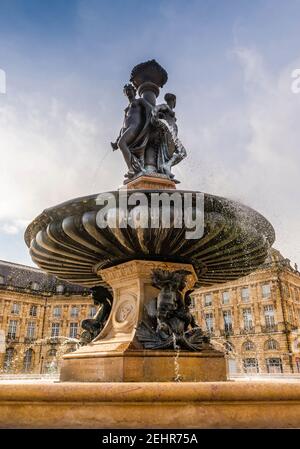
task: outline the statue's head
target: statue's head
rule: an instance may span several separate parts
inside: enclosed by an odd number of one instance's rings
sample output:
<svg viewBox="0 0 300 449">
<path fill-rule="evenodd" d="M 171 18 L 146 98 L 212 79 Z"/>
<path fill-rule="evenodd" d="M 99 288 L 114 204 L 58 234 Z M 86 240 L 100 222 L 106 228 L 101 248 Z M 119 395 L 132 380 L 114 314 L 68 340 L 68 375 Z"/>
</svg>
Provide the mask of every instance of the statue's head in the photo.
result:
<svg viewBox="0 0 300 449">
<path fill-rule="evenodd" d="M 134 99 L 136 95 L 136 91 L 135 87 L 131 84 L 125 84 L 123 90 L 124 93 L 128 98 L 130 100 Z"/>
<path fill-rule="evenodd" d="M 174 109 L 176 105 L 176 95 L 171 93 L 166 93 L 164 97 L 165 100 L 168 105 L 171 109 Z"/>
</svg>

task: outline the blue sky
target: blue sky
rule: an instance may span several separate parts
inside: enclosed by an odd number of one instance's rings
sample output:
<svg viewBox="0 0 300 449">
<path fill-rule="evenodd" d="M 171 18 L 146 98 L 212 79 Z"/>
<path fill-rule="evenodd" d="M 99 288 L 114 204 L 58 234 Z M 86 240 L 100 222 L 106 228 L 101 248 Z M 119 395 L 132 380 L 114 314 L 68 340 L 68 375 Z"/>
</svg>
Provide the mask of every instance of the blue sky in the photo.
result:
<svg viewBox="0 0 300 449">
<path fill-rule="evenodd" d="M 299 26 L 300 16 L 300 1 L 258 0 L 139 1 L 99 0 L 0 0 L 0 68 L 6 72 L 7 92 L 0 95 L 0 144 L 1 166 L 0 187 L 2 192 L 0 204 L 0 258 L 27 264 L 31 263 L 23 238 L 24 226 L 45 208 L 71 198 L 114 188 L 121 184 L 125 167 L 120 154 L 110 150 L 109 142 L 118 134 L 126 101 L 121 91 L 134 65 L 151 58 L 157 59 L 169 72 L 169 80 L 163 92 L 170 91 L 178 94 L 177 111 L 180 136 L 188 151 L 188 158 L 175 170 L 182 187 L 209 192 L 239 200 L 263 213 L 274 225 L 277 235 L 276 247 L 292 260 L 300 263 L 299 206 L 300 129 L 299 124 L 300 96 L 291 92 L 291 72 L 300 66 Z"/>
</svg>

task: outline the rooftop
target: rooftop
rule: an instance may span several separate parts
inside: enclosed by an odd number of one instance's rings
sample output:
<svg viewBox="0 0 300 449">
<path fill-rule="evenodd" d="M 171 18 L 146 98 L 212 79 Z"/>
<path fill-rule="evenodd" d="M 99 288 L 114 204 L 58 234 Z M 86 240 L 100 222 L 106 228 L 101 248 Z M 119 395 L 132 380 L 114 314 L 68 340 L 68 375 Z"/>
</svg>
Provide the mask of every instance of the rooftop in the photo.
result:
<svg viewBox="0 0 300 449">
<path fill-rule="evenodd" d="M 34 292 L 38 293 L 42 291 L 45 292 L 69 293 L 78 294 L 87 294 L 90 290 L 86 288 L 63 281 L 52 275 L 48 274 L 37 268 L 6 261 L 0 260 L 0 287 L 13 287 L 19 289 L 30 289 Z"/>
</svg>

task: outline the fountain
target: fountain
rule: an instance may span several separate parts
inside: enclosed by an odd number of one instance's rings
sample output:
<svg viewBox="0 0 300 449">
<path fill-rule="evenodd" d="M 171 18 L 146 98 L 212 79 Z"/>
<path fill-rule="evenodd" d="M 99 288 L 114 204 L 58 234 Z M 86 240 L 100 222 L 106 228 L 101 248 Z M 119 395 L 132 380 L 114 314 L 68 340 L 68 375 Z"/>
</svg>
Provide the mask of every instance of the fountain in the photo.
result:
<svg viewBox="0 0 300 449">
<path fill-rule="evenodd" d="M 45 210 L 26 229 L 25 240 L 33 260 L 39 267 L 63 280 L 91 288 L 95 304 L 99 306 L 96 316 L 82 323 L 83 331 L 79 348 L 63 356 L 59 383 L 33 393 L 34 401 L 43 401 L 43 394 L 47 396 L 46 415 L 39 415 L 42 406 L 30 407 L 31 413 L 35 410 L 35 426 L 62 427 L 231 427 L 233 418 L 237 426 L 255 423 L 258 417 L 250 402 L 256 398 L 263 416 L 266 409 L 272 413 L 271 426 L 282 418 L 273 403 L 279 395 L 276 389 L 271 403 L 266 400 L 266 392 L 256 385 L 254 390 L 227 381 L 225 353 L 215 348 L 205 330 L 200 328 L 190 311 L 190 295 L 195 288 L 233 280 L 250 273 L 263 263 L 275 238 L 271 224 L 259 213 L 235 201 L 205 193 L 178 189 L 179 180 L 175 179 L 172 168 L 188 155 L 178 136 L 178 128 L 175 114 L 176 96 L 170 93 L 165 95 L 165 103 L 157 104 L 156 100 L 168 77 L 167 73 L 154 59 L 133 67 L 129 84 L 124 85 L 124 92 L 128 98 L 123 125 L 115 142 L 111 143 L 113 150 L 122 152 L 128 170 L 122 187 L 117 190 L 74 199 Z M 287 404 L 295 392 L 287 387 L 285 399 Z M 24 412 L 19 411 L 18 416 L 24 426 L 28 425 Z M 16 401 L 25 401 L 28 396 L 19 390 Z M 66 413 L 72 403 L 73 416 Z M 290 423 L 296 422 L 289 414 Z"/>
<path fill-rule="evenodd" d="M 214 349 L 206 335 L 193 320 L 186 304 L 186 295 L 197 285 L 208 285 L 238 278 L 256 269 L 266 258 L 268 249 L 274 241 L 274 230 L 266 219 L 253 210 L 230 200 L 211 195 L 177 189 L 178 182 L 170 170 L 188 154 L 179 138 L 175 114 L 176 95 L 165 94 L 166 103 L 155 104 L 160 88 L 167 82 L 167 72 L 154 60 L 137 65 L 132 71 L 130 82 L 123 87 L 130 103 L 125 110 L 124 124 L 115 143 L 111 144 L 114 149 L 122 152 L 128 168 L 123 187 L 119 190 L 72 200 L 46 210 L 31 223 L 26 231 L 25 239 L 34 262 L 43 269 L 62 279 L 99 290 L 98 299 L 101 309 L 107 311 L 100 320 L 87 320 L 82 324 L 89 342 L 76 351 L 64 356 L 60 376 L 61 381 L 172 381 L 174 377 L 174 350 L 181 349 L 178 359 L 182 381 L 226 381 L 226 367 L 224 354 Z M 136 88 L 139 95 L 136 99 Z"/>
</svg>

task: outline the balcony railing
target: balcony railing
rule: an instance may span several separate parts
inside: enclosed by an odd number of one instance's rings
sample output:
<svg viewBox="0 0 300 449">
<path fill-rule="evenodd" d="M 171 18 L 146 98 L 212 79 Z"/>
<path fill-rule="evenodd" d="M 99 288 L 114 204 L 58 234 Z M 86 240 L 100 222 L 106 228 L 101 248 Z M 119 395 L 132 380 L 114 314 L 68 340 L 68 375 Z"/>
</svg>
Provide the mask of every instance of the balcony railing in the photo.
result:
<svg viewBox="0 0 300 449">
<path fill-rule="evenodd" d="M 58 344 L 59 342 L 59 336 L 52 336 L 50 337 L 49 338 L 49 343 L 52 344 Z"/>
<path fill-rule="evenodd" d="M 255 327 L 253 326 L 254 327 L 249 327 L 241 329 L 240 330 L 240 334 L 243 335 L 250 334 L 254 334 L 255 332 Z"/>
<path fill-rule="evenodd" d="M 17 337 L 13 335 L 7 335 L 6 338 L 6 342 L 9 343 L 18 343 L 19 341 L 19 337 Z"/>
<path fill-rule="evenodd" d="M 36 341 L 36 337 L 25 337 L 24 339 L 24 343 L 34 343 L 32 342 Z"/>
<path fill-rule="evenodd" d="M 261 326 L 261 330 L 263 333 L 274 332 L 278 331 L 278 327 L 277 324 L 272 324 L 274 325 L 269 325 Z"/>
<path fill-rule="evenodd" d="M 221 336 L 228 337 L 226 336 L 230 336 L 234 334 L 233 329 L 222 329 L 220 332 Z"/>
</svg>

